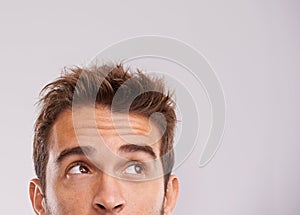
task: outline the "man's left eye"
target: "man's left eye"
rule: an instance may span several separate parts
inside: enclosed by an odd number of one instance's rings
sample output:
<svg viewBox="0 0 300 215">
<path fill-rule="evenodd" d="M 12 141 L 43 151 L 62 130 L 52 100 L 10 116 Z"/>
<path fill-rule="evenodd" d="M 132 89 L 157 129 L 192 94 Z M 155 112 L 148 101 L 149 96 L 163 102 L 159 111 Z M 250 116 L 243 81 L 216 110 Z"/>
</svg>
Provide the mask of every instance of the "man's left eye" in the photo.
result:
<svg viewBox="0 0 300 215">
<path fill-rule="evenodd" d="M 125 169 L 124 173 L 129 174 L 131 174 L 140 175 L 144 173 L 144 169 L 142 165 L 138 164 L 133 164 L 129 166 Z"/>
</svg>

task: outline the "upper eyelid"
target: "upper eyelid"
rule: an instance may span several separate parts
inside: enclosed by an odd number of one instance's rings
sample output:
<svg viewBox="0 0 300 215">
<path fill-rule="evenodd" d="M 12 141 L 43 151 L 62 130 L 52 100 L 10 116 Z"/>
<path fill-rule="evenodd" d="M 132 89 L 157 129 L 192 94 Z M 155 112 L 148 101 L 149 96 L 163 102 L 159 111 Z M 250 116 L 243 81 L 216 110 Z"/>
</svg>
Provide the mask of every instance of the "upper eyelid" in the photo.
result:
<svg viewBox="0 0 300 215">
<path fill-rule="evenodd" d="M 137 160 L 131 160 L 127 161 L 124 165 L 126 168 L 130 166 L 138 164 L 144 167 L 145 166 L 144 162 Z"/>
</svg>

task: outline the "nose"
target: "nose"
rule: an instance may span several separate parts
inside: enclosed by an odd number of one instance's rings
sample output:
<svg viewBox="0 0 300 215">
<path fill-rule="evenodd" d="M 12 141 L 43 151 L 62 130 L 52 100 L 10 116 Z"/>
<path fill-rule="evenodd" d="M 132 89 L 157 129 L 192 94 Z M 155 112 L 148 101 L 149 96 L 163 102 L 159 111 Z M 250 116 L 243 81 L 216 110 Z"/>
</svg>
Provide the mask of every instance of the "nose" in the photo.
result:
<svg viewBox="0 0 300 215">
<path fill-rule="evenodd" d="M 103 173 L 98 181 L 96 194 L 95 195 L 93 204 L 95 209 L 102 212 L 109 213 L 118 213 L 122 211 L 124 209 L 125 205 L 124 193 L 122 193 L 121 181 L 113 177 Z"/>
</svg>

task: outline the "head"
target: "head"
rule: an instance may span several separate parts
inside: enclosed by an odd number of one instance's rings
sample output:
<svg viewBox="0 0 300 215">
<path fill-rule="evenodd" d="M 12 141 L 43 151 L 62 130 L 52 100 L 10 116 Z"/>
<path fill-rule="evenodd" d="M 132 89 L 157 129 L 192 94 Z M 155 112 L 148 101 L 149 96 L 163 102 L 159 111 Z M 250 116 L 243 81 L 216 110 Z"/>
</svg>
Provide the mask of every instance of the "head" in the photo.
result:
<svg viewBox="0 0 300 215">
<path fill-rule="evenodd" d="M 175 206 L 178 194 L 178 180 L 176 176 L 171 174 L 174 163 L 173 141 L 176 118 L 173 101 L 170 93 L 166 91 L 162 80 L 149 77 L 140 71 L 130 72 L 124 69 L 122 65 L 106 65 L 98 67 L 80 68 L 79 67 L 67 69 L 63 75 L 55 81 L 45 86 L 41 92 L 40 107 L 40 112 L 35 124 L 33 150 L 34 164 L 37 178 L 30 181 L 30 196 L 33 208 L 36 214 L 58 215 L 119 214 L 170 214 Z"/>
</svg>

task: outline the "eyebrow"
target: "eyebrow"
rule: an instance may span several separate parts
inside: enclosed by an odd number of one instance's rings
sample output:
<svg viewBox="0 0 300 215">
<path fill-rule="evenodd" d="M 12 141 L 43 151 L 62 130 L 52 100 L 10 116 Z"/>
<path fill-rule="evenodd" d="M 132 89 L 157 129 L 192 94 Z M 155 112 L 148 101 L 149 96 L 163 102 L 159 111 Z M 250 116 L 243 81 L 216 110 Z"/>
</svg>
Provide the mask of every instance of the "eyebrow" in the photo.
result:
<svg viewBox="0 0 300 215">
<path fill-rule="evenodd" d="M 144 152 L 148 154 L 155 159 L 157 158 L 156 154 L 155 153 L 152 148 L 152 147 L 145 145 L 125 144 L 127 145 L 122 145 L 119 149 L 119 151 L 124 152 Z"/>
<path fill-rule="evenodd" d="M 87 156 L 91 155 L 96 151 L 93 147 L 87 146 L 79 146 L 77 147 L 69 148 L 62 151 L 56 159 L 56 163 L 60 163 L 65 159 L 73 155 L 82 155 Z"/>
</svg>

